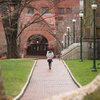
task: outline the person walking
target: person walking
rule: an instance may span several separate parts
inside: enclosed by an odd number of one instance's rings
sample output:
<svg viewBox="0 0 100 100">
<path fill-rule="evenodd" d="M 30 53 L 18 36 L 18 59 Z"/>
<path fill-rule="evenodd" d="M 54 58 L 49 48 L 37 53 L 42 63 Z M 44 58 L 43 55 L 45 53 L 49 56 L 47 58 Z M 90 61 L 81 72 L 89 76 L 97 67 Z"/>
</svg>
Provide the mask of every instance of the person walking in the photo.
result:
<svg viewBox="0 0 100 100">
<path fill-rule="evenodd" d="M 51 69 L 51 68 L 53 60 L 54 54 L 52 50 L 48 50 L 46 55 L 48 64 L 49 66 L 50 71 Z"/>
</svg>

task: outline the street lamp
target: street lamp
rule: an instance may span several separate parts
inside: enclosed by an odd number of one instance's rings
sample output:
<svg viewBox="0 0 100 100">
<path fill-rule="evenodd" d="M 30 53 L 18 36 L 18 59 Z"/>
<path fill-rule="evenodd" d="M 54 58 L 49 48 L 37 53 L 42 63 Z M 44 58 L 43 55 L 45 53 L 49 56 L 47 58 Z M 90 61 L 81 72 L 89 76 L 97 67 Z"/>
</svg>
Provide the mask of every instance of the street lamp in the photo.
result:
<svg viewBox="0 0 100 100">
<path fill-rule="evenodd" d="M 69 45 L 69 33 L 70 27 L 67 27 L 67 31 L 68 37 L 68 47 Z"/>
<path fill-rule="evenodd" d="M 93 26 L 93 66 L 92 71 L 97 71 L 96 68 L 96 30 L 95 17 L 95 13 L 97 6 L 97 4 L 92 4 L 91 7 L 93 11 L 93 23 L 94 21 Z"/>
<path fill-rule="evenodd" d="M 66 38 L 67 34 L 66 33 L 64 34 L 65 40 L 65 49 L 66 47 Z"/>
<path fill-rule="evenodd" d="M 75 43 L 75 24 L 76 20 L 74 19 L 72 20 L 73 24 L 73 43 Z"/>
<path fill-rule="evenodd" d="M 82 23 L 83 13 L 82 10 L 79 14 L 80 18 L 80 60 L 83 61 L 82 48 L 82 39 L 83 35 L 82 30 Z"/>
</svg>

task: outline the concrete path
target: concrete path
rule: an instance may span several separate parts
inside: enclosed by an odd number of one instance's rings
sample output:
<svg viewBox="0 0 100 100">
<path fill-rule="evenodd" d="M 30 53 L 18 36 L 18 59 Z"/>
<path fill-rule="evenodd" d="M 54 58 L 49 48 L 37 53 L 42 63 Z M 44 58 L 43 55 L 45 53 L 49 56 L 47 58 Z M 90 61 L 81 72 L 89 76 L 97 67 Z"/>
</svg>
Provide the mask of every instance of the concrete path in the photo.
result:
<svg viewBox="0 0 100 100">
<path fill-rule="evenodd" d="M 52 64 L 52 68 L 53 69 L 49 70 L 48 65 L 46 59 L 40 59 L 42 60 L 38 60 L 34 71 L 29 85 L 26 90 L 25 94 L 23 96 L 20 100 L 43 100 L 50 97 L 61 93 L 68 92 L 74 90 L 78 88 L 71 78 L 69 74 L 62 61 L 63 60 L 55 59 L 54 59 Z"/>
</svg>

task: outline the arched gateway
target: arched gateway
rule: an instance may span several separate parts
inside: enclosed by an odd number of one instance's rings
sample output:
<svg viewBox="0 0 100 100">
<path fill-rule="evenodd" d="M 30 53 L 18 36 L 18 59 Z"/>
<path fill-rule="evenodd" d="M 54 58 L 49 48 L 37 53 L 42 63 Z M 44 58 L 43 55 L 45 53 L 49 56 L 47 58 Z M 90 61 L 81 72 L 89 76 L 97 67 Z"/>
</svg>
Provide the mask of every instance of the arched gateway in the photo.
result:
<svg viewBox="0 0 100 100">
<path fill-rule="evenodd" d="M 26 50 L 28 56 L 29 55 L 45 55 L 48 47 L 48 41 L 44 36 L 37 34 L 39 35 L 33 35 L 28 38 L 27 43 L 28 47 L 27 48 L 27 52 Z"/>
</svg>

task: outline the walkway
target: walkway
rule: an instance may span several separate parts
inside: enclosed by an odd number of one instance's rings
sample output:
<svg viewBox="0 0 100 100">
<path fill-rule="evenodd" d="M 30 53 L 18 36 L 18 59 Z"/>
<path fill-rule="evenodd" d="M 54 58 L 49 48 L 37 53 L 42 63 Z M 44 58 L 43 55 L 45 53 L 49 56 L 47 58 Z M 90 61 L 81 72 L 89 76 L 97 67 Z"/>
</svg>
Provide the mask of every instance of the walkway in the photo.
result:
<svg viewBox="0 0 100 100">
<path fill-rule="evenodd" d="M 34 71 L 29 85 L 25 93 L 21 99 L 19 100 L 43 100 L 52 96 L 55 95 L 65 92 L 68 92 L 74 90 L 78 88 L 71 78 L 69 74 L 62 61 L 63 60 L 55 59 L 54 60 L 52 65 L 52 69 L 50 70 L 49 71 L 46 59 L 40 59 L 42 60 L 38 60 Z"/>
</svg>

